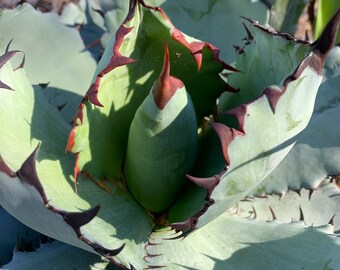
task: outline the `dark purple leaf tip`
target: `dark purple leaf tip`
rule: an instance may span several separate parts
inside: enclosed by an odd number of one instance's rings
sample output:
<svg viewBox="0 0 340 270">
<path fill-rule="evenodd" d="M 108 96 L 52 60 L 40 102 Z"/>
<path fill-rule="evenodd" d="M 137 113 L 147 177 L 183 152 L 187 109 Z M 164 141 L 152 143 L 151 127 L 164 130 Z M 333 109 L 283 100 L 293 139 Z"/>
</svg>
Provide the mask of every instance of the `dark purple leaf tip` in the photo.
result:
<svg viewBox="0 0 340 270">
<path fill-rule="evenodd" d="M 246 25 L 247 24 L 243 23 L 242 24 L 246 32 L 247 35 L 248 36 L 243 39 L 245 41 L 245 45 L 247 45 L 251 43 L 252 42 L 256 43 L 255 37 L 254 36 Z"/>
<path fill-rule="evenodd" d="M 194 216 L 193 216 L 182 222 L 178 222 L 174 223 L 171 224 L 171 227 L 177 231 L 181 231 L 186 232 L 184 231 L 192 232 L 196 226 L 198 221 L 198 219 Z M 180 235 L 180 237 L 183 237 L 183 235 Z"/>
<path fill-rule="evenodd" d="M 0 82 L 0 88 L 9 90 L 14 91 L 14 89 L 13 89 L 9 86 L 1 81 Z"/>
<path fill-rule="evenodd" d="M 117 264 L 111 257 L 119 254 L 124 248 L 125 244 L 121 245 L 118 249 L 108 249 L 102 246 L 101 245 L 90 240 L 83 235 L 80 230 L 80 227 L 90 222 L 98 213 L 100 209 L 100 204 L 88 210 L 81 212 L 69 212 L 57 209 L 50 205 L 46 205 L 48 209 L 53 212 L 60 215 L 68 225 L 72 227 L 75 232 L 80 240 L 81 240 L 93 248 L 97 252 L 111 261 L 116 264 Z"/>
<path fill-rule="evenodd" d="M 119 248 L 113 249 L 108 249 L 103 247 L 97 243 L 95 243 L 91 241 L 85 237 L 81 235 L 80 237 L 79 235 L 79 239 L 83 241 L 90 246 L 97 252 L 111 261 L 115 264 L 118 265 L 111 257 L 114 256 L 118 255 L 123 249 L 125 245 L 126 244 L 121 245 Z"/>
<path fill-rule="evenodd" d="M 303 60 L 294 73 L 292 78 L 286 80 L 285 85 L 294 78 L 298 78 L 307 66 L 313 68 L 319 75 L 323 75 L 322 74 L 324 63 L 331 49 L 334 47 L 340 22 L 340 8 L 330 20 L 325 27 L 318 40 L 313 43 L 313 49 L 311 54 Z"/>
<path fill-rule="evenodd" d="M 334 226 L 335 224 L 334 220 L 335 218 L 335 214 L 334 214 L 329 221 L 328 224 Z"/>
<path fill-rule="evenodd" d="M 275 213 L 271 206 L 269 206 L 269 210 L 270 210 L 272 216 L 272 220 L 277 220 L 276 214 Z"/>
<path fill-rule="evenodd" d="M 22 52 L 18 50 L 14 50 L 10 51 L 9 48 L 12 41 L 12 39 L 8 44 L 5 50 L 5 52 L 4 54 L 0 56 L 0 69 L 13 57 L 18 53 Z M 9 90 L 13 90 L 11 87 L 1 81 L 0 82 L 0 88 Z M 24 55 L 22 63 L 20 64 L 18 68 L 14 69 L 16 70 L 23 67 L 24 65 L 25 57 Z"/>
<path fill-rule="evenodd" d="M 244 125 L 245 117 L 247 113 L 247 105 L 243 104 L 242 105 L 233 109 L 227 111 L 222 114 L 231 115 L 235 116 L 238 123 L 239 129 L 239 131 L 245 134 Z"/>
<path fill-rule="evenodd" d="M 210 196 L 210 195 L 214 189 L 219 183 L 220 181 L 220 177 L 218 176 L 214 176 L 207 178 L 200 178 L 187 175 L 187 178 L 192 182 L 196 184 L 196 185 L 205 189 L 208 191 L 208 195 Z"/>
<path fill-rule="evenodd" d="M 82 212 L 67 212 L 55 210 L 56 212 L 62 216 L 66 223 L 70 225 L 75 231 L 79 231 L 80 227 L 90 222 L 98 213 L 100 209 L 99 205 L 96 206 L 86 211 Z"/>
<path fill-rule="evenodd" d="M 0 57 L 0 68 L 4 67 L 2 66 L 4 65 L 12 58 L 18 53 L 22 51 L 16 50 L 12 50 L 14 51 L 9 51 L 4 54 L 1 56 Z"/>
<path fill-rule="evenodd" d="M 309 196 L 308 197 L 309 201 L 310 201 L 313 194 L 314 194 L 316 190 L 317 189 L 313 188 L 309 190 Z"/>
<path fill-rule="evenodd" d="M 264 93 L 266 96 L 273 112 L 274 114 L 275 112 L 276 106 L 279 100 L 283 94 L 283 93 L 280 88 L 272 86 L 273 87 L 267 87 L 264 91 Z"/>
<path fill-rule="evenodd" d="M 223 155 L 226 162 L 226 165 L 229 166 L 230 164 L 230 160 L 228 150 L 229 146 L 236 136 L 243 135 L 245 134 L 233 128 L 230 128 L 223 124 L 219 123 L 213 123 L 212 126 L 216 132 L 221 142 Z"/>
<path fill-rule="evenodd" d="M 38 192 L 46 205 L 48 201 L 45 192 L 41 183 L 38 177 L 36 169 L 36 161 L 40 144 L 39 144 L 33 152 L 26 160 L 22 165 L 21 167 L 16 173 L 19 179 L 28 184 L 34 187 Z"/>
<path fill-rule="evenodd" d="M 16 70 L 24 68 L 25 60 L 25 55 L 24 55 L 22 60 L 19 66 L 16 68 L 14 69 Z"/>
<path fill-rule="evenodd" d="M 232 45 L 234 49 L 235 49 L 238 54 L 244 54 L 245 52 L 244 48 L 246 47 L 242 46 L 243 47 L 236 45 Z"/>
<path fill-rule="evenodd" d="M 50 83 L 51 82 L 46 82 L 48 83 L 39 83 L 39 85 L 42 89 L 46 89 Z"/>
<path fill-rule="evenodd" d="M 316 42 L 313 44 L 314 46 L 313 52 L 323 56 L 323 58 L 326 58 L 330 50 L 334 47 L 336 38 L 338 32 L 340 21 L 340 9 L 337 10 L 337 11 L 327 24 Z"/>
<path fill-rule="evenodd" d="M 19 51 L 8 51 L 7 52 L 8 48 L 6 48 L 6 51 L 4 55 L 0 56 L 0 69 Z M 11 87 L 1 81 L 0 82 L 0 88 L 10 90 L 14 90 Z M 10 42 L 8 45 L 9 46 Z"/>
<path fill-rule="evenodd" d="M 16 175 L 15 172 L 12 171 L 4 161 L 2 157 L 1 156 L 0 154 L 0 172 L 1 172 L 12 178 L 17 176 Z"/>
<path fill-rule="evenodd" d="M 302 210 L 301 205 L 299 208 L 300 215 L 299 219 L 300 221 L 304 221 L 305 219 L 304 214 Z"/>
</svg>

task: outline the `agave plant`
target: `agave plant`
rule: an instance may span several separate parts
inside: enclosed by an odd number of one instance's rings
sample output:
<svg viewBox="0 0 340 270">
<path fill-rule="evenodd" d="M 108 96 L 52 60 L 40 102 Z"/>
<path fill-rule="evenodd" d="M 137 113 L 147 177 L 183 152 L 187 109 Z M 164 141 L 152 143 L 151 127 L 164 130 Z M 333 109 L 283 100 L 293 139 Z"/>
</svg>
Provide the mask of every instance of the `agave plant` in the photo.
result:
<svg viewBox="0 0 340 270">
<path fill-rule="evenodd" d="M 0 58 L 0 204 L 5 210 L 27 226 L 56 240 L 44 245 L 34 255 L 17 253 L 7 269 L 60 268 L 60 254 L 67 253 L 64 264 L 67 269 L 80 268 L 103 269 L 107 267 L 126 269 L 267 269 L 275 265 L 275 269 L 336 269 L 340 263 L 340 240 L 334 232 L 338 230 L 339 197 L 339 135 L 338 131 L 339 71 L 339 47 L 333 49 L 340 22 L 340 10 L 336 11 L 317 41 L 309 43 L 275 31 L 252 19 L 258 19 L 266 23 L 268 11 L 263 3 L 250 1 L 208 1 L 196 6 L 195 1 L 156 1 L 161 7 L 155 6 L 155 1 L 130 0 L 125 20 L 106 14 L 102 17 L 87 5 L 80 17 L 87 20 L 87 29 L 97 29 L 96 34 L 106 48 L 95 70 L 95 62 L 82 43 L 79 33 L 63 25 L 62 21 L 70 23 L 80 18 L 72 13 L 42 15 L 27 4 L 0 14 L 0 32 L 4 53 Z M 11 29 L 28 27 L 35 38 L 45 32 L 53 37 L 40 45 L 27 44 L 25 34 Z M 320 93 L 310 125 L 316 97 L 320 85 Z M 97 57 L 101 52 L 93 50 L 92 55 Z M 69 10 L 82 9 L 74 4 Z"/>
</svg>

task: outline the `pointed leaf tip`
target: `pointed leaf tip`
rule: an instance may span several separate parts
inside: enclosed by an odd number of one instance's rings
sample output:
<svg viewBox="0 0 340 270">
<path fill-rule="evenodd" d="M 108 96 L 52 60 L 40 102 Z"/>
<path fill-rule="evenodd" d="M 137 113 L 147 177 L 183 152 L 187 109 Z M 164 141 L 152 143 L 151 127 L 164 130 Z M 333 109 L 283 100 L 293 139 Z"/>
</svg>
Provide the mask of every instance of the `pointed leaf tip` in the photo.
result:
<svg viewBox="0 0 340 270">
<path fill-rule="evenodd" d="M 194 183 L 198 186 L 206 189 L 207 190 L 209 195 L 211 194 L 214 189 L 218 184 L 220 182 L 220 178 L 218 175 L 216 176 L 211 177 L 207 178 L 199 178 L 188 175 L 187 176 L 187 177 L 190 181 Z"/>
<path fill-rule="evenodd" d="M 0 68 L 2 68 L 13 56 L 22 51 L 17 50 L 9 51 L 10 43 L 11 45 L 12 39 L 8 44 L 5 50 L 5 52 L 4 54 L 0 56 Z M 3 82 L 1 80 L 0 83 L 0 88 L 9 90 L 13 91 L 15 89 L 13 89 L 9 86 Z M 15 69 L 15 70 L 23 67 L 25 59 L 25 55 L 21 64 L 20 64 L 18 68 Z"/>
<path fill-rule="evenodd" d="M 183 82 L 180 80 L 174 77 L 170 76 L 170 58 L 167 43 L 165 43 L 165 50 L 163 66 L 161 73 L 158 79 L 155 83 L 152 90 L 153 95 L 156 106 L 161 110 L 163 109 L 173 96 L 177 90 L 183 88 L 184 86 Z"/>
<path fill-rule="evenodd" d="M 15 174 L 8 166 L 4 161 L 1 155 L 0 156 L 0 172 L 1 172 L 5 174 L 10 177 L 15 177 Z"/>
<path fill-rule="evenodd" d="M 80 235 L 79 239 L 83 241 L 90 246 L 98 253 L 105 257 L 109 260 L 112 261 L 112 257 L 117 255 L 122 251 L 125 246 L 125 244 L 123 244 L 119 247 L 115 249 L 108 249 L 98 244 L 91 241 L 82 235 Z M 116 263 L 115 261 L 114 263 Z"/>
<path fill-rule="evenodd" d="M 254 35 L 250 32 L 250 30 L 249 29 L 244 22 L 242 24 L 246 32 L 247 36 L 247 37 L 242 40 L 245 40 L 246 41 L 246 45 L 250 43 L 251 42 L 257 43 L 256 42 Z"/>
<path fill-rule="evenodd" d="M 98 76 L 95 81 L 90 87 L 88 91 L 86 96 L 89 101 L 93 104 L 99 107 L 103 107 L 102 103 L 100 102 L 98 98 L 98 94 L 100 83 L 101 78 L 102 77 Z"/>
<path fill-rule="evenodd" d="M 334 214 L 329 221 L 328 224 L 334 226 L 335 224 L 334 220 L 336 215 L 337 214 Z"/>
<path fill-rule="evenodd" d="M 271 206 L 269 206 L 269 210 L 270 210 L 272 216 L 272 220 L 277 220 L 276 214 L 275 213 Z"/>
<path fill-rule="evenodd" d="M 190 232 L 193 231 L 197 224 L 197 220 L 198 221 L 196 217 L 192 217 L 182 222 L 171 223 L 171 227 L 174 229 L 178 232 L 179 231 L 186 231 Z M 183 235 L 180 235 L 180 237 L 183 237 Z"/>
<path fill-rule="evenodd" d="M 9 48 L 11 44 L 13 41 L 13 39 L 11 39 L 8 43 L 5 49 L 5 53 L 8 53 L 9 52 Z"/>
<path fill-rule="evenodd" d="M 233 128 L 230 128 L 223 124 L 216 122 L 212 124 L 213 129 L 215 130 L 220 140 L 222 148 L 223 155 L 226 162 L 226 165 L 229 166 L 230 164 L 230 160 L 228 152 L 228 150 L 230 143 L 234 140 L 236 136 L 240 135 L 244 135 L 244 133 Z"/>
<path fill-rule="evenodd" d="M 323 59 L 325 59 L 331 49 L 334 47 L 336 38 L 340 23 L 340 9 L 337 10 L 337 11 L 327 24 L 322 32 L 320 38 L 315 42 L 315 46 L 313 51 L 321 55 Z"/>
<path fill-rule="evenodd" d="M 40 143 L 38 145 L 31 155 L 30 155 L 22 165 L 21 167 L 16 173 L 19 178 L 20 179 L 27 184 L 28 184 L 34 187 L 38 192 L 42 198 L 45 204 L 48 202 L 45 192 L 41 183 L 38 177 L 36 169 L 36 161 L 38 153 L 40 147 Z"/>
<path fill-rule="evenodd" d="M 235 116 L 238 123 L 239 128 L 238 126 L 240 132 L 245 134 L 244 125 L 245 117 L 247 113 L 247 105 L 243 104 L 242 105 L 233 109 L 227 111 L 222 114 L 231 115 Z"/>
<path fill-rule="evenodd" d="M 276 106 L 279 100 L 283 94 L 283 92 L 279 87 L 273 86 L 269 86 L 264 90 L 264 94 L 265 94 L 268 100 L 271 107 L 273 113 L 275 113 Z"/>
<path fill-rule="evenodd" d="M 98 205 L 86 211 L 82 212 L 67 212 L 55 210 L 61 215 L 62 215 L 66 223 L 68 223 L 75 231 L 79 231 L 80 227 L 90 222 L 98 213 L 100 209 L 100 205 Z"/>
<path fill-rule="evenodd" d="M 299 212 L 300 216 L 299 215 L 299 220 L 304 222 L 305 220 L 304 214 L 302 208 L 300 204 L 299 208 Z"/>
<path fill-rule="evenodd" d="M 26 56 L 24 55 L 22 60 L 19 66 L 16 68 L 14 69 L 17 70 L 23 68 L 24 68 Z"/>
<path fill-rule="evenodd" d="M 295 75 L 299 76 L 304 69 L 306 65 L 311 66 L 317 73 L 321 75 L 325 61 L 331 49 L 334 47 L 340 23 L 340 8 L 330 20 L 325 27 L 320 36 L 313 44 L 314 47 L 310 56 L 305 59 L 301 64 L 302 65 L 296 69 Z"/>
<path fill-rule="evenodd" d="M 2 68 L 4 64 L 5 64 L 13 57 L 18 53 L 22 51 L 16 50 L 13 51 L 9 51 L 4 54 L 0 56 L 0 68 Z"/>
<path fill-rule="evenodd" d="M 12 91 L 14 91 L 14 89 L 9 86 L 1 81 L 0 82 L 0 89 L 4 89 Z"/>
</svg>

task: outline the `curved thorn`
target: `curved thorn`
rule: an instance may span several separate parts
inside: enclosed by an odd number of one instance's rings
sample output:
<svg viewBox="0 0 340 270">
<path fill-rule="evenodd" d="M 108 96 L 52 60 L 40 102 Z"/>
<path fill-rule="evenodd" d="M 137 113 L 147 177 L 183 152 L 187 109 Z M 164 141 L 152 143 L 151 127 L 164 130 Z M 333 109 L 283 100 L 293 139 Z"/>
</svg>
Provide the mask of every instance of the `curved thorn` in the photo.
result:
<svg viewBox="0 0 340 270">
<path fill-rule="evenodd" d="M 38 175 L 36 169 L 36 162 L 40 146 L 40 142 L 32 153 L 24 162 L 21 167 L 16 173 L 16 174 L 19 178 L 20 179 L 27 184 L 32 186 L 37 190 L 44 202 L 45 204 L 48 201 L 43 187 L 38 177 Z"/>
<path fill-rule="evenodd" d="M 336 214 L 334 214 L 329 221 L 328 224 L 334 226 L 335 225 L 334 221 L 335 217 Z"/>
<path fill-rule="evenodd" d="M 12 178 L 16 176 L 15 172 L 12 171 L 8 166 L 3 159 L 1 155 L 0 156 L 0 172 L 3 173 Z"/>
<path fill-rule="evenodd" d="M 9 48 L 13 40 L 12 38 L 7 45 L 5 51 L 5 53 L 8 53 L 9 52 Z"/>
<path fill-rule="evenodd" d="M 194 183 L 198 186 L 203 188 L 207 190 L 210 195 L 211 193 L 218 184 L 220 182 L 220 178 L 217 176 L 215 176 L 207 178 L 201 178 L 195 177 L 188 175 L 186 175 L 187 179 Z"/>
<path fill-rule="evenodd" d="M 113 249 L 109 249 L 105 248 L 98 244 L 93 242 L 81 235 L 79 238 L 81 240 L 90 246 L 97 252 L 103 256 L 108 257 L 116 256 L 117 255 L 122 251 L 125 246 L 125 244 L 122 244 L 119 248 Z M 109 257 L 108 259 L 110 259 Z"/>
<path fill-rule="evenodd" d="M 100 209 L 100 204 L 96 206 L 83 212 L 67 212 L 57 211 L 57 213 L 61 214 L 66 223 L 70 225 L 75 231 L 79 231 L 80 227 L 90 222 L 98 213 Z"/>
<path fill-rule="evenodd" d="M 326 58 L 330 50 L 334 47 L 337 34 L 340 22 L 340 10 L 339 8 L 336 12 L 326 25 L 319 38 L 315 41 L 314 45 L 314 49 L 313 51 L 323 56 L 323 58 Z"/>
<path fill-rule="evenodd" d="M 269 206 L 269 209 L 271 213 L 272 217 L 273 220 L 277 220 L 277 218 L 271 206 Z"/>
<path fill-rule="evenodd" d="M 256 221 L 257 217 L 257 213 L 253 205 L 252 204 L 252 208 L 254 215 L 253 219 L 255 219 Z"/>
<path fill-rule="evenodd" d="M 299 207 L 300 217 L 299 215 L 299 220 L 304 222 L 305 219 L 304 216 L 301 205 Z"/>
<path fill-rule="evenodd" d="M 310 201 L 313 194 L 315 193 L 316 189 L 314 188 L 312 189 L 310 189 L 309 192 L 309 196 L 308 197 L 309 201 Z"/>
</svg>

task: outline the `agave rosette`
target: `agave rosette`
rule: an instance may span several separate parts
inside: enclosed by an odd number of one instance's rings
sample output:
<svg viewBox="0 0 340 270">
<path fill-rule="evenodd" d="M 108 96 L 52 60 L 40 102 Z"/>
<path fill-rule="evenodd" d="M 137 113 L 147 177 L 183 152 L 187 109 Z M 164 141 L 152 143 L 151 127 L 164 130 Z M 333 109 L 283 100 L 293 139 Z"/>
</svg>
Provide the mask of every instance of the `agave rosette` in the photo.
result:
<svg viewBox="0 0 340 270">
<path fill-rule="evenodd" d="M 243 233 L 251 241 L 268 241 L 293 237 L 292 243 L 298 243 L 307 237 L 316 242 L 324 235 L 323 229 L 306 229 L 303 224 L 285 226 L 281 224 L 250 221 L 231 216 L 232 207 L 261 184 L 287 154 L 297 140 L 297 136 L 307 125 L 311 117 L 318 88 L 322 81 L 322 70 L 327 54 L 333 46 L 340 19 L 339 10 L 315 44 L 298 42 L 289 36 L 270 31 L 250 19 L 242 19 L 245 30 L 245 46 L 237 47 L 239 54 L 234 68 L 219 59 L 219 50 L 211 44 L 186 35 L 177 28 L 161 8 L 149 6 L 141 0 L 131 0 L 127 17 L 117 31 L 115 37 L 105 50 L 90 87 L 79 106 L 72 128 L 56 107 L 51 105 L 40 87 L 33 88 L 24 71 L 24 64 L 13 67 L 10 60 L 22 52 L 8 48 L 0 60 L 0 114 L 1 118 L 0 151 L 0 203 L 6 210 L 28 226 L 53 238 L 103 256 L 118 267 L 135 269 L 186 266 L 185 259 L 193 254 L 191 266 L 233 263 L 226 260 L 235 249 L 242 248 L 234 237 Z M 326 238 L 324 245 L 339 246 L 339 240 Z M 235 242 L 228 251 L 219 253 L 228 242 Z M 213 240 L 222 234 L 221 245 L 215 245 Z M 182 250 L 181 256 L 175 257 L 177 250 Z M 254 230 L 254 236 L 250 237 L 248 230 Z M 326 253 L 333 259 L 335 252 Z M 224 228 L 231 233 L 225 235 Z M 330 212 L 339 210 L 331 207 Z M 285 233 L 278 235 L 283 228 Z"/>
</svg>

